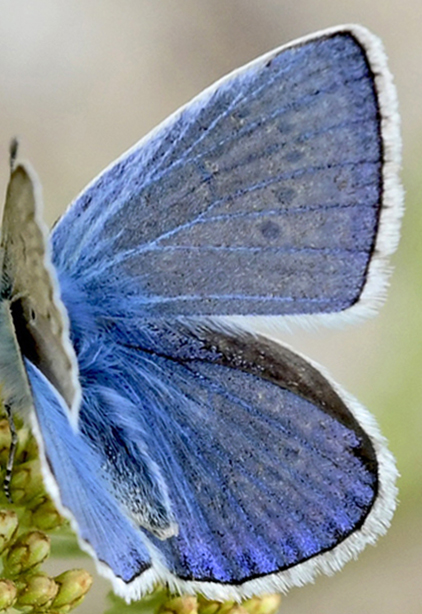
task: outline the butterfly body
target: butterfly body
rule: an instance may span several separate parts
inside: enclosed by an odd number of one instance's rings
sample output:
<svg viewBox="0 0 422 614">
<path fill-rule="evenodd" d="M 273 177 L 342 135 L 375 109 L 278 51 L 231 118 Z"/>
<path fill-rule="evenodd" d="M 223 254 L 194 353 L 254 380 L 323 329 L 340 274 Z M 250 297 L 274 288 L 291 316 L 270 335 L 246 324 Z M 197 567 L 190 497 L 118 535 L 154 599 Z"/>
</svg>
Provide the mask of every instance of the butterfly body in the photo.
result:
<svg viewBox="0 0 422 614">
<path fill-rule="evenodd" d="M 254 332 L 256 319 L 274 326 L 280 315 L 283 321 L 331 321 L 352 319 L 371 312 L 382 297 L 387 277 L 386 258 L 396 247 L 401 209 L 394 91 L 378 42 L 364 29 L 353 26 L 329 30 L 272 52 L 207 90 L 102 173 L 76 200 L 52 232 L 51 251 L 31 225 L 38 218 L 33 176 L 23 164 L 12 172 L 2 229 L 3 271 L 3 301 L 0 314 L 0 334 L 13 349 L 12 376 L 0 350 L 0 375 L 12 391 L 25 382 L 27 411 L 40 445 L 46 483 L 61 510 L 69 517 L 85 549 L 93 555 L 117 592 L 128 599 L 137 598 L 160 580 L 175 589 L 223 599 L 281 590 L 309 581 L 319 571 L 331 573 L 386 530 L 395 506 L 395 464 L 370 414 L 328 377 L 321 368 L 288 348 Z M 38 255 L 32 262 L 18 246 L 25 227 Z M 31 210 L 28 224 L 12 213 L 18 202 L 17 212 Z"/>
</svg>

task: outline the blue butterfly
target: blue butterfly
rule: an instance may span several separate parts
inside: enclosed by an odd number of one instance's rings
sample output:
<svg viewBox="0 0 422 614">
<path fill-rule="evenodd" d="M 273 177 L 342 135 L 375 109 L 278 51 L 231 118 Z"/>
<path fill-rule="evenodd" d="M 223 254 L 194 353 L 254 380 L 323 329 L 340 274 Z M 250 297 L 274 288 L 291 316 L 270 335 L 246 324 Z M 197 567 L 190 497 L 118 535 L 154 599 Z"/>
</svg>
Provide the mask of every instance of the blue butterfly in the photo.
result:
<svg viewBox="0 0 422 614">
<path fill-rule="evenodd" d="M 115 591 L 129 600 L 139 597 L 159 582 L 184 592 L 201 592 L 213 599 L 240 598 L 303 584 L 320 572 L 331 573 L 386 531 L 395 507 L 395 463 L 371 415 L 308 359 L 256 332 L 256 323 L 276 327 L 291 321 L 300 323 L 349 321 L 372 313 L 383 298 L 388 274 L 387 259 L 397 246 L 401 213 L 401 190 L 398 178 L 400 143 L 395 93 L 380 41 L 361 26 L 343 26 L 324 31 L 272 51 L 210 87 L 122 156 L 89 185 L 54 228 L 49 242 L 41 219 L 37 179 L 27 164 L 13 163 L 6 201 L 1 238 L 0 377 L 5 408 L 30 420 L 40 446 L 45 482 L 60 510 L 70 519 L 84 549 L 96 559 L 100 573 L 110 579 Z"/>
</svg>

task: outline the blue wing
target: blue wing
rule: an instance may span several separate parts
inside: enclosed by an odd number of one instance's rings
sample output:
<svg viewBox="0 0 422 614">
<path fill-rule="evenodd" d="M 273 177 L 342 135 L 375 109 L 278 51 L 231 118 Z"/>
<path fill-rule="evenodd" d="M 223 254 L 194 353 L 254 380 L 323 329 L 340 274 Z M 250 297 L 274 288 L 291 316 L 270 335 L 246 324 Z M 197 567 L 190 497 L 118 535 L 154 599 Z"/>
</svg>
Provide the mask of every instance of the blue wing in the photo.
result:
<svg viewBox="0 0 422 614">
<path fill-rule="evenodd" d="M 371 35 L 359 27 L 326 33 L 269 54 L 218 83 L 189 104 L 111 166 L 82 193 L 57 226 L 52 237 L 55 262 L 59 272 L 83 279 L 86 290 L 94 297 L 111 281 L 118 281 L 138 299 L 140 312 L 148 316 L 274 314 L 313 314 L 344 311 L 357 303 L 368 280 L 371 257 L 391 251 L 395 228 L 381 224 L 386 191 L 385 168 L 396 154 L 393 130 L 394 97 L 390 89 L 388 68 Z M 381 226 L 388 235 L 380 253 L 377 234 Z M 371 67 L 369 57 L 378 59 Z M 382 87 L 382 106 L 378 91 Z"/>
<path fill-rule="evenodd" d="M 29 371 L 48 462 L 58 484 L 63 506 L 71 510 L 84 540 L 88 541 L 114 574 L 128 583 L 126 596 L 137 596 L 150 588 L 148 549 L 155 578 L 183 589 L 188 582 L 213 597 L 245 595 L 242 586 L 263 577 L 265 583 L 249 592 L 280 590 L 325 569 L 327 555 L 332 567 L 338 567 L 384 530 L 394 507 L 394 468 L 386 479 L 384 465 L 390 462 L 388 452 L 379 451 L 378 435 L 371 437 L 362 429 L 351 403 L 347 404 L 319 371 L 286 347 L 245 333 L 235 335 L 203 327 L 195 332 L 186 323 L 144 322 L 142 328 L 126 327 L 127 320 L 109 322 L 113 335 L 96 335 L 97 341 L 77 348 L 84 399 L 80 413 L 80 435 L 75 435 L 68 426 L 63 409 L 59 412 L 34 376 L 34 366 Z M 133 520 L 141 508 L 148 508 L 150 517 L 161 518 L 154 527 L 142 512 L 135 530 Z M 167 531 L 172 522 L 178 530 Z"/>
<path fill-rule="evenodd" d="M 40 438 L 40 452 L 45 451 L 48 462 L 48 478 L 45 483 L 51 488 L 52 478 L 59 488 L 59 494 L 53 486 L 52 494 L 63 513 L 77 521 L 73 528 L 88 547 L 89 553 L 113 570 L 113 575 L 125 583 L 131 581 L 138 575 L 151 567 L 151 560 L 147 549 L 142 540 L 142 536 L 127 516 L 123 514 L 116 499 L 109 491 L 101 464 L 104 460 L 103 453 L 88 445 L 86 440 L 76 435 L 69 423 L 67 408 L 54 388 L 41 372 L 27 359 L 26 367 L 32 389 Z"/>
<path fill-rule="evenodd" d="M 153 324 L 139 335 L 140 344 L 152 353 L 146 358 L 141 354 L 137 357 L 141 364 L 148 362 L 151 381 L 161 381 L 159 392 L 152 386 L 143 387 L 143 421 L 150 434 L 148 439 L 152 455 L 165 472 L 179 533 L 175 538 L 160 542 L 152 536 L 151 540 L 164 555 L 168 569 L 180 579 L 239 585 L 252 579 L 284 571 L 336 546 L 360 527 L 373 507 L 378 491 L 377 459 L 373 444 L 327 381 L 308 363 L 287 349 L 265 340 L 244 335 L 236 337 L 204 328 L 197 335 L 172 325 L 171 330 Z M 134 361 L 133 348 L 137 338 L 133 335 L 125 361 Z M 131 386 L 137 386 L 130 372 Z"/>
<path fill-rule="evenodd" d="M 395 183 L 394 121 L 389 118 L 394 98 L 387 86 L 379 99 L 379 86 L 390 82 L 385 62 L 369 32 L 346 28 L 316 36 L 266 56 L 208 90 L 108 169 L 77 200 L 53 232 L 53 250 L 64 303 L 68 310 L 83 394 L 79 435 L 70 430 L 58 397 L 35 367 L 28 365 L 42 439 L 62 505 L 70 510 L 82 537 L 108 567 L 119 593 L 134 598 L 160 580 L 216 597 L 238 597 L 303 583 L 317 572 L 335 570 L 386 529 L 394 508 L 394 464 L 370 418 L 306 361 L 283 346 L 243 333 L 224 332 L 194 317 L 239 314 L 320 314 L 345 310 L 358 303 L 369 282 L 373 262 L 394 248 L 393 225 L 386 225 L 387 178 Z"/>
</svg>

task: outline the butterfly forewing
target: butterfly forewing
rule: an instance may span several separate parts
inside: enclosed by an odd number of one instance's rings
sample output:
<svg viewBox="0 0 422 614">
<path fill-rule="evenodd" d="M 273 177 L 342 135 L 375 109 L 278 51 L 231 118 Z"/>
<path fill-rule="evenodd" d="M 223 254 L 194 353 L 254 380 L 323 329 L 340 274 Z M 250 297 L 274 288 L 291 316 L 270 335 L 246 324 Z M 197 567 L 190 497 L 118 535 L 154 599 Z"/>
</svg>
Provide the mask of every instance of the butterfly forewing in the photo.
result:
<svg viewBox="0 0 422 614">
<path fill-rule="evenodd" d="M 368 280 L 370 262 L 375 250 L 385 193 L 383 169 L 390 145 L 383 142 L 395 110 L 393 96 L 381 105 L 379 90 L 364 47 L 355 32 L 338 30 L 269 54 L 225 79 L 202 94 L 117 161 L 83 192 L 57 227 L 53 236 L 54 256 L 60 270 L 74 276 L 83 275 L 86 290 L 95 293 L 99 284 L 118 278 L 139 299 L 139 309 L 151 316 L 320 314 L 347 310 L 357 303 Z"/>
</svg>

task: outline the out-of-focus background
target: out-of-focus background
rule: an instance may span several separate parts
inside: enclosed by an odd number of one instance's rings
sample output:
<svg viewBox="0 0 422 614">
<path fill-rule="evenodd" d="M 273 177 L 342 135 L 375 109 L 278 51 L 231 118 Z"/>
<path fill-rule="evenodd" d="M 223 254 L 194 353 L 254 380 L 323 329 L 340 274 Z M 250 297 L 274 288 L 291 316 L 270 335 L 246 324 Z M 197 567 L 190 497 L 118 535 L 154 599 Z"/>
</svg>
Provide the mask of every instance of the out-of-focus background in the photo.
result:
<svg viewBox="0 0 422 614">
<path fill-rule="evenodd" d="M 8 172 L 8 142 L 13 135 L 21 136 L 21 154 L 35 166 L 43 184 L 47 222 L 52 223 L 91 178 L 162 119 L 216 79 L 262 53 L 301 35 L 339 23 L 357 22 L 366 25 L 383 39 L 399 94 L 404 146 L 403 180 L 407 195 L 401 246 L 394 258 L 395 269 L 387 302 L 378 317 L 359 326 L 341 331 L 323 330 L 318 333 L 295 331 L 286 341 L 328 368 L 336 379 L 375 414 L 397 458 L 400 473 L 400 505 L 389 533 L 333 578 L 320 577 L 314 585 L 291 590 L 282 603 L 283 614 L 339 614 L 414 614 L 422 612 L 422 220 L 422 9 L 420 0 L 255 0 L 121 0 L 71 0 L 0 0 L 0 189 L 5 190 Z M 79 613 L 101 614 L 104 610 L 107 583 L 100 578 Z M 55 561 L 49 571 L 58 571 L 69 564 Z M 93 567 L 88 559 L 78 563 Z"/>
</svg>

